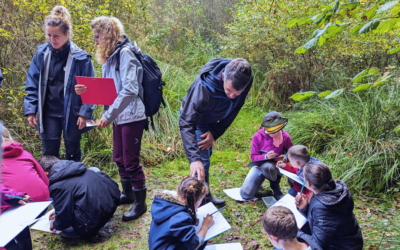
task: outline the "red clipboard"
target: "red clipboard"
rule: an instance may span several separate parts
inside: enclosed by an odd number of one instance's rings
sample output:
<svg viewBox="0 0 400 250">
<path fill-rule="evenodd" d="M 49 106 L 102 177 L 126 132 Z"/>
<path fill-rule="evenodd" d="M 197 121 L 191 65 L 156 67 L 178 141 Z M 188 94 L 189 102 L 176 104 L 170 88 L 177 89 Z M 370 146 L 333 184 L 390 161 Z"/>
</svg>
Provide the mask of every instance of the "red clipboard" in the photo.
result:
<svg viewBox="0 0 400 250">
<path fill-rule="evenodd" d="M 76 78 L 77 84 L 81 84 L 87 86 L 87 91 L 81 94 L 82 102 L 83 104 L 100 105 L 112 105 L 117 96 L 116 88 L 114 82 L 114 78 L 103 78 L 87 77 L 75 76 Z"/>
</svg>

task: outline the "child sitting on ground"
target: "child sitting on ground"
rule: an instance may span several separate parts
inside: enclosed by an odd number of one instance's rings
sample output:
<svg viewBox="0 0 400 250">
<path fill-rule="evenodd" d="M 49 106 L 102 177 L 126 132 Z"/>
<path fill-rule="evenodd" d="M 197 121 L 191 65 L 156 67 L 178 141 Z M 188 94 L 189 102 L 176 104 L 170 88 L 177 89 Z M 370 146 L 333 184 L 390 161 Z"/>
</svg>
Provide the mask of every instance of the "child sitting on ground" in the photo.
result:
<svg viewBox="0 0 400 250">
<path fill-rule="evenodd" d="M 270 241 L 273 246 L 279 249 L 288 250 L 320 250 L 321 248 L 314 242 L 309 239 L 306 241 L 300 238 L 298 240 L 296 237 L 298 230 L 295 219 L 294 215 L 288 208 L 280 206 L 276 206 L 268 209 L 264 214 L 262 220 L 262 224 L 267 235 Z"/>
<path fill-rule="evenodd" d="M 203 241 L 208 230 L 214 223 L 212 215 L 208 215 L 204 220 L 200 231 L 196 234 L 195 225 L 199 224 L 196 215 L 196 211 L 208 191 L 207 185 L 193 177 L 189 177 L 182 180 L 178 187 L 178 192 L 170 191 L 155 191 L 155 195 L 153 203 L 151 207 L 152 220 L 149 235 L 149 250 L 160 249 L 189 250 L 204 249 L 207 244 Z"/>
<path fill-rule="evenodd" d="M 300 145 L 295 145 L 290 148 L 288 152 L 288 158 L 290 163 L 278 163 L 277 166 L 297 175 L 300 179 L 304 181 L 303 168 L 306 163 L 311 162 L 319 162 L 320 160 L 316 158 L 310 156 L 309 152 L 306 146 Z M 295 181 L 288 179 L 288 182 L 291 187 L 288 193 L 295 197 L 299 193 L 303 187 L 303 191 L 302 193 L 308 196 L 312 192 L 305 187 Z"/>
<path fill-rule="evenodd" d="M 316 242 L 324 249 L 335 250 L 344 249 L 361 250 L 363 247 L 363 240 L 361 230 L 353 212 L 354 206 L 354 201 L 345 183 L 339 180 L 333 180 L 330 168 L 322 162 L 310 162 L 305 165 L 303 169 L 306 185 L 314 194 L 311 198 L 303 194 L 297 194 L 295 201 L 298 208 L 307 218 L 312 235 L 299 232 L 299 236 L 308 241 L 311 240 Z"/>
</svg>

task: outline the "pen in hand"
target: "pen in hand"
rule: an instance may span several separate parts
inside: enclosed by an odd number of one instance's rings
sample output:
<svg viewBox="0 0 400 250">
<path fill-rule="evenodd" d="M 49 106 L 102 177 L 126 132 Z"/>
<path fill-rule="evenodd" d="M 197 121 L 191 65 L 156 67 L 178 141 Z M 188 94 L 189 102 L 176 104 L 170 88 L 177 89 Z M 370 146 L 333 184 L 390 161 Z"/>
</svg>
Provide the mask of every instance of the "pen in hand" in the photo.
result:
<svg viewBox="0 0 400 250">
<path fill-rule="evenodd" d="M 220 211 L 225 208 L 225 206 L 216 211 L 211 214 L 212 215 Z"/>
<path fill-rule="evenodd" d="M 24 197 L 9 195 L 10 194 L 5 194 L 5 196 L 18 199 L 23 200 L 24 198 Z M 29 201 L 32 201 L 32 199 L 29 199 Z"/>
<path fill-rule="evenodd" d="M 288 155 L 288 152 L 287 152 L 281 163 L 282 164 Z"/>
</svg>

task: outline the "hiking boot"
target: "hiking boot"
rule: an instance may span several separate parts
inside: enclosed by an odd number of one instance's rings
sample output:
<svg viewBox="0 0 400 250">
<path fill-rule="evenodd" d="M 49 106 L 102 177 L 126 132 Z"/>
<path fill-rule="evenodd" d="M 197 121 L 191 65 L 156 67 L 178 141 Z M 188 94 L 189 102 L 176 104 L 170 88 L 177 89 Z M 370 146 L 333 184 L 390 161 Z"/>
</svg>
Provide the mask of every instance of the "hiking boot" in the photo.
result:
<svg viewBox="0 0 400 250">
<path fill-rule="evenodd" d="M 127 214 L 123 215 L 122 221 L 128 221 L 135 220 L 137 219 L 147 211 L 146 196 L 147 192 L 147 188 L 145 187 L 142 189 L 133 189 L 133 193 L 135 201 L 132 207 Z"/>
<path fill-rule="evenodd" d="M 120 204 L 133 204 L 135 200 L 134 193 L 131 181 L 131 179 L 126 179 L 120 178 L 121 182 L 123 191 L 121 193 L 120 200 Z"/>
<path fill-rule="evenodd" d="M 82 237 L 77 233 L 75 231 L 72 227 L 66 229 L 61 231 L 61 236 L 65 237 L 63 238 L 69 238 L 71 239 L 76 238 L 74 239 L 79 238 Z"/>
<path fill-rule="evenodd" d="M 257 191 L 255 195 L 256 198 L 261 199 L 263 198 L 261 197 L 264 197 L 273 196 L 273 192 L 271 190 L 267 190 L 264 192 Z"/>
<path fill-rule="evenodd" d="M 276 180 L 274 181 L 270 181 L 270 186 L 273 191 L 274 195 L 273 193 L 274 198 L 278 201 L 279 200 L 284 196 L 282 192 L 281 193 L 280 184 L 279 186 L 280 182 L 282 176 L 280 175 L 278 175 Z"/>
<path fill-rule="evenodd" d="M 214 197 L 211 193 L 211 191 L 209 185 L 209 175 L 207 175 L 206 174 L 205 181 L 207 185 L 209 190 L 208 194 L 206 194 L 205 198 L 203 200 L 202 205 L 209 203 L 207 202 L 212 202 L 216 207 L 220 207 L 225 206 L 225 200 L 221 199 L 218 199 Z"/>
</svg>

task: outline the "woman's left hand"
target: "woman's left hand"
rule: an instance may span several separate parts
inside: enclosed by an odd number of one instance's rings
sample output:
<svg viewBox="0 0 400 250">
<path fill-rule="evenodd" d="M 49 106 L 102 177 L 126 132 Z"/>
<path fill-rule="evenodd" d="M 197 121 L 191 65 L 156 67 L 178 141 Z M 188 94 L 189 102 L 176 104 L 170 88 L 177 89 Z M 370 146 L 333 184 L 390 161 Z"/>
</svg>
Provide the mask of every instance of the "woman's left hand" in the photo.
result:
<svg viewBox="0 0 400 250">
<path fill-rule="evenodd" d="M 79 125 L 79 130 L 81 130 L 86 127 L 86 120 L 89 118 L 82 116 L 81 116 L 78 118 L 77 125 Z"/>
<path fill-rule="evenodd" d="M 105 128 L 109 126 L 110 124 L 102 118 L 101 119 L 97 127 L 100 128 Z"/>
</svg>

